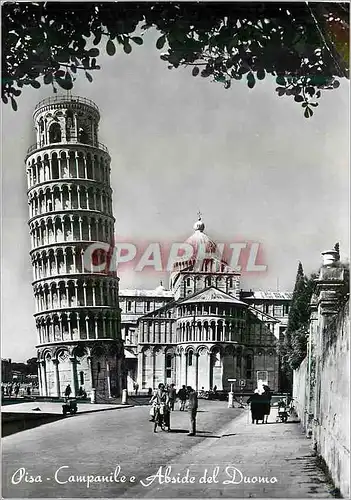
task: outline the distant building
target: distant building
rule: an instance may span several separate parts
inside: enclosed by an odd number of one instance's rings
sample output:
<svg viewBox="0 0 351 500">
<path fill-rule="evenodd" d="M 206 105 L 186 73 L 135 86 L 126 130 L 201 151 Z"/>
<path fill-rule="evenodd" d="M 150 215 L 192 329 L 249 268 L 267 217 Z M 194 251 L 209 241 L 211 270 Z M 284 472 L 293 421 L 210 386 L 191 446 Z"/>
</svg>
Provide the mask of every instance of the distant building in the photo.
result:
<svg viewBox="0 0 351 500">
<path fill-rule="evenodd" d="M 9 359 L 1 359 L 1 382 L 3 383 L 7 383 L 12 382 L 12 361 L 9 357 Z"/>
<path fill-rule="evenodd" d="M 150 388 L 155 389 L 159 383 L 175 383 L 178 387 L 184 384 L 193 386 L 197 391 L 203 387 L 207 390 L 217 386 L 217 390 L 227 390 L 230 386 L 228 379 L 236 379 L 238 389 L 240 380 L 248 391 L 257 387 L 258 380 L 265 381 L 274 391 L 279 389 L 279 363 L 276 348 L 278 339 L 286 327 L 292 293 L 245 291 L 240 291 L 240 274 L 229 267 L 220 257 L 216 244 L 205 234 L 203 222 L 200 217 L 194 226 L 194 234 L 186 241 L 194 247 L 194 256 L 187 262 L 181 261 L 175 262 L 170 277 L 170 291 L 161 285 L 154 290 L 120 290 L 119 301 L 122 312 L 122 337 L 124 342 L 127 371 L 128 389 L 132 390 L 136 382 L 144 393 Z M 206 250 L 206 259 L 199 258 L 201 248 Z"/>
</svg>

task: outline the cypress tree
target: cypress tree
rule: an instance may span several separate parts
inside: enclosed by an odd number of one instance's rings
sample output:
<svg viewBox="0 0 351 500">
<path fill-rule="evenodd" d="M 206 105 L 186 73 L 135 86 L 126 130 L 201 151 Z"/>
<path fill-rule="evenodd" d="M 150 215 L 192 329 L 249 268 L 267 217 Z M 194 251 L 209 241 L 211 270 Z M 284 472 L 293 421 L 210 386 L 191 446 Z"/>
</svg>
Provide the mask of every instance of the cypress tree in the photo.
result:
<svg viewBox="0 0 351 500">
<path fill-rule="evenodd" d="M 299 262 L 296 277 L 292 300 L 289 313 L 287 329 L 281 344 L 280 349 L 282 368 L 288 380 L 292 383 L 292 370 L 298 367 L 306 355 L 307 351 L 307 342 L 309 326 L 310 310 L 310 303 L 315 284 L 314 281 L 317 275 L 313 274 L 308 278 L 305 276 L 302 264 L 303 263 Z"/>
</svg>

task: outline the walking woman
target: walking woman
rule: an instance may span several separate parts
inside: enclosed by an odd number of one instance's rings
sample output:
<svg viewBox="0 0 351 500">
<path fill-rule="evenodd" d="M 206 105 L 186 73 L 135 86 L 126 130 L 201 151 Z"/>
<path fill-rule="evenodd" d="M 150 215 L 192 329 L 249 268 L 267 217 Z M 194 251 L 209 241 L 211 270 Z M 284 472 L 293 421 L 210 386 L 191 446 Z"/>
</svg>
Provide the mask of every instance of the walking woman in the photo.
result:
<svg viewBox="0 0 351 500">
<path fill-rule="evenodd" d="M 252 394 L 248 399 L 246 404 L 250 404 L 252 423 L 254 423 L 258 424 L 258 420 L 264 421 L 264 408 L 263 399 L 258 389 L 255 389 L 254 394 Z"/>
</svg>

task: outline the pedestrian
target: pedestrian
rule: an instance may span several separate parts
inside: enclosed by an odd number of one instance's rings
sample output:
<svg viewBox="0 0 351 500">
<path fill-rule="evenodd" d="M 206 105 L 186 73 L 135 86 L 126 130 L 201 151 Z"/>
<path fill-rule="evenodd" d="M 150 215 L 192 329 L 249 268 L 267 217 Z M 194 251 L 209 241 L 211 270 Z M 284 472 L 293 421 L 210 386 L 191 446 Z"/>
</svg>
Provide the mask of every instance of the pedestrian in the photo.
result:
<svg viewBox="0 0 351 500">
<path fill-rule="evenodd" d="M 185 407 L 187 396 L 186 386 L 184 384 L 181 389 L 178 392 L 178 396 L 180 403 L 180 411 L 184 411 L 185 409 Z"/>
<path fill-rule="evenodd" d="M 139 384 L 137 383 L 134 384 L 135 396 L 137 396 L 139 387 Z"/>
<path fill-rule="evenodd" d="M 194 391 L 192 387 L 188 385 L 187 389 L 188 395 L 188 409 L 190 420 L 190 427 L 189 431 L 188 436 L 195 436 L 196 434 L 196 419 L 198 408 L 198 399 L 196 391 Z"/>
<path fill-rule="evenodd" d="M 155 408 L 154 423 L 154 432 L 157 433 L 157 425 L 161 425 L 161 428 L 168 427 L 168 432 L 170 432 L 170 416 L 169 399 L 168 394 L 163 383 L 158 384 L 158 389 L 151 399 L 149 403 L 154 404 Z"/>
<path fill-rule="evenodd" d="M 169 406 L 171 411 L 174 411 L 174 407 L 176 396 L 177 392 L 176 394 L 175 384 L 171 384 L 170 388 L 168 390 Z"/>
<path fill-rule="evenodd" d="M 31 391 L 30 386 L 27 386 L 26 390 L 27 396 L 30 396 L 31 395 Z"/>
<path fill-rule="evenodd" d="M 64 394 L 66 398 L 69 398 L 72 391 L 70 384 L 69 383 L 66 387 Z"/>
<path fill-rule="evenodd" d="M 254 423 L 258 424 L 259 419 L 260 420 L 264 421 L 264 409 L 263 398 L 258 389 L 255 389 L 254 393 L 248 398 L 247 403 L 250 404 L 252 423 Z"/>
<path fill-rule="evenodd" d="M 267 385 L 263 385 L 263 387 L 264 391 L 262 395 L 264 408 L 264 416 L 265 418 L 264 423 L 268 423 L 268 418 L 270 414 L 271 404 L 272 394 L 269 386 Z"/>
<path fill-rule="evenodd" d="M 14 394 L 17 399 L 19 393 L 20 387 L 20 385 L 18 384 L 16 384 L 14 390 Z"/>
</svg>

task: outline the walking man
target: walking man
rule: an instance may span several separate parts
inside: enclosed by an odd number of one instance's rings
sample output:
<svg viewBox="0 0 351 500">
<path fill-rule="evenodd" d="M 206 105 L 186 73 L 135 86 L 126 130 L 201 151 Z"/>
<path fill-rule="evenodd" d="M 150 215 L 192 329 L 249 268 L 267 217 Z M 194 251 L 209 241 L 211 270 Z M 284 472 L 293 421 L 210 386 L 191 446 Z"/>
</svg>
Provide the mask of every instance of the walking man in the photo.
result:
<svg viewBox="0 0 351 500">
<path fill-rule="evenodd" d="M 168 390 L 168 394 L 170 410 L 174 411 L 174 406 L 176 397 L 176 393 L 175 384 L 171 384 L 170 388 Z"/>
<path fill-rule="evenodd" d="M 65 392 L 65 394 L 64 392 L 66 398 L 69 398 L 72 391 L 71 386 L 70 388 L 70 384 L 69 383 L 66 387 Z"/>
<path fill-rule="evenodd" d="M 180 403 L 180 411 L 184 411 L 185 409 L 185 407 L 187 396 L 186 386 L 184 384 L 181 389 L 178 392 L 178 396 Z"/>
<path fill-rule="evenodd" d="M 193 390 L 191 386 L 187 386 L 188 396 L 188 409 L 190 420 L 190 428 L 188 436 L 195 436 L 196 434 L 196 419 L 198 407 L 198 400 L 197 393 Z"/>
</svg>

